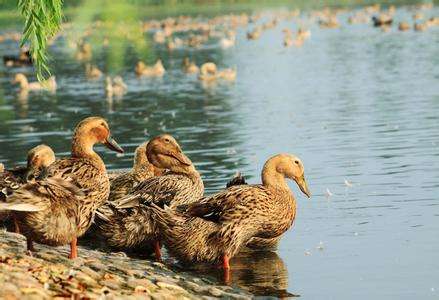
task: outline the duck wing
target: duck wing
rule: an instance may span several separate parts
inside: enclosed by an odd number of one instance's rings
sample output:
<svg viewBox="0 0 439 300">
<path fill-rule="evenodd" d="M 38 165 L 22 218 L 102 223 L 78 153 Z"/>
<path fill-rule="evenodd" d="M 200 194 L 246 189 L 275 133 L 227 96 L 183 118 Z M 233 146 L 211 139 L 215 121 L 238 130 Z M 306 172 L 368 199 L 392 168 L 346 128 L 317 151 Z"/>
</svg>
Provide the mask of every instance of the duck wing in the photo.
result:
<svg viewBox="0 0 439 300">
<path fill-rule="evenodd" d="M 48 209 L 53 205 L 63 201 L 62 205 L 72 205 L 72 198 L 84 197 L 84 195 L 80 188 L 72 183 L 59 177 L 52 177 L 45 180 L 28 183 L 22 186 L 0 203 L 0 210 L 7 210 L 31 212 L 40 211 Z"/>
<path fill-rule="evenodd" d="M 240 185 L 238 186 L 233 186 L 223 191 L 208 197 L 203 198 L 197 202 L 183 206 L 179 206 L 177 210 L 193 217 L 197 217 L 217 223 L 225 220 L 234 218 L 234 214 L 239 213 L 243 214 L 243 210 L 247 210 L 249 209 L 261 200 L 268 202 L 271 196 L 269 191 L 260 185 Z"/>
<path fill-rule="evenodd" d="M 185 185 L 192 184 L 187 177 L 180 175 L 173 174 L 171 175 L 166 175 L 147 179 L 133 188 L 128 195 L 120 199 L 117 208 L 129 208 L 138 206 L 142 204 L 148 205 L 154 203 L 163 208 L 165 205 L 170 206 L 179 191 L 185 188 Z"/>
</svg>

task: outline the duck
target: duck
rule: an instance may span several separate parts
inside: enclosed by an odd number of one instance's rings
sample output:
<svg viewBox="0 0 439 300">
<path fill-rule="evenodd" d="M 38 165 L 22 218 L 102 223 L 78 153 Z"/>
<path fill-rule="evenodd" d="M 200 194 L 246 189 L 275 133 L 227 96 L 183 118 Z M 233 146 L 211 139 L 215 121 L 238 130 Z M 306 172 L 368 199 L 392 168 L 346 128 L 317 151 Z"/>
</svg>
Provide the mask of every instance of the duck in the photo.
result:
<svg viewBox="0 0 439 300">
<path fill-rule="evenodd" d="M 393 20 L 392 16 L 388 14 L 383 13 L 377 16 L 372 16 L 372 18 L 373 26 L 376 27 L 388 26 L 392 25 L 393 21 Z"/>
<path fill-rule="evenodd" d="M 262 33 L 262 28 L 260 26 L 256 26 L 252 31 L 247 32 L 247 39 L 250 40 L 254 40 L 259 39 Z"/>
<path fill-rule="evenodd" d="M 105 88 L 106 94 L 108 98 L 113 98 L 111 97 L 115 96 L 119 98 L 123 96 L 127 91 L 128 87 L 127 86 L 124 82 L 121 76 L 117 76 L 112 79 L 109 75 L 106 78 L 106 84 Z"/>
<path fill-rule="evenodd" d="M 89 79 L 99 79 L 103 74 L 101 70 L 95 65 L 92 65 L 88 63 L 85 65 L 85 69 L 86 77 Z"/>
<path fill-rule="evenodd" d="M 236 42 L 236 35 L 234 31 L 228 31 L 226 36 L 221 38 L 220 40 L 220 44 L 221 48 L 225 49 L 230 48 L 234 46 Z"/>
<path fill-rule="evenodd" d="M 322 28 L 328 29 L 332 29 L 339 28 L 340 26 L 340 24 L 336 16 L 334 15 L 329 15 L 319 20 L 319 26 Z"/>
<path fill-rule="evenodd" d="M 195 263 L 200 262 L 217 263 L 222 262 L 222 266 L 227 273 L 230 269 L 229 260 L 236 254 L 254 237 L 268 239 L 280 237 L 292 226 L 296 215 L 296 201 L 291 190 L 286 182 L 286 178 L 294 180 L 300 189 L 309 198 L 310 192 L 305 179 L 303 163 L 296 155 L 282 153 L 273 156 L 265 162 L 261 175 L 263 184 L 233 186 L 225 190 L 187 205 L 181 205 L 174 210 L 161 207 L 153 203 L 150 204 L 151 210 L 159 231 L 161 239 L 171 255 L 177 257 L 181 262 Z"/>
<path fill-rule="evenodd" d="M 188 74 L 195 74 L 199 73 L 199 67 L 187 57 L 185 57 L 182 64 L 183 68 L 183 71 Z"/>
<path fill-rule="evenodd" d="M 20 90 L 34 91 L 47 90 L 45 91 L 55 92 L 57 88 L 57 86 L 55 76 L 51 76 L 46 80 L 42 82 L 29 82 L 26 76 L 22 73 L 17 73 L 14 78 L 12 82 L 12 83 L 17 84 L 17 82 L 20 86 Z"/>
<path fill-rule="evenodd" d="M 217 79 L 217 67 L 215 63 L 211 62 L 205 62 L 200 68 L 200 73 L 198 77 L 200 81 L 213 81 Z"/>
<path fill-rule="evenodd" d="M 237 72 L 236 67 L 234 68 L 227 68 L 220 71 L 218 71 L 217 76 L 220 79 L 227 81 L 232 82 L 236 80 Z"/>
<path fill-rule="evenodd" d="M 32 180 L 45 177 L 47 173 L 47 169 L 55 160 L 55 154 L 51 148 L 45 144 L 41 144 L 29 150 L 27 154 L 27 166 L 20 166 L 6 171 L 3 164 L 1 164 L 0 173 L 0 201 L 4 201 L 7 197 L 13 193 L 13 191 L 19 188 L 24 184 Z M 7 221 L 9 212 L 3 210 L 0 214 L 2 221 Z M 18 224 L 14 217 L 15 232 L 18 233 L 20 232 Z"/>
<path fill-rule="evenodd" d="M 162 77 L 166 71 L 162 63 L 161 59 L 159 59 L 153 66 L 149 66 L 145 65 L 142 61 L 139 61 L 136 65 L 135 69 L 135 73 L 139 76 L 156 77 Z"/>
<path fill-rule="evenodd" d="M 58 159 L 48 167 L 46 178 L 22 185 L 0 203 L 0 210 L 12 211 L 18 222 L 21 233 L 26 237 L 28 251 L 34 251 L 33 242 L 54 246 L 70 244 L 70 250 L 69 259 L 77 258 L 77 238 L 83 235 L 92 223 L 96 211 L 108 198 L 110 191 L 110 185 L 104 162 L 93 148 L 95 144 L 103 144 L 112 151 L 123 153 L 123 150 L 111 136 L 110 129 L 106 120 L 101 117 L 88 117 L 79 122 L 74 131 L 70 158 Z"/>
<path fill-rule="evenodd" d="M 146 153 L 146 149 L 148 144 L 148 140 L 137 147 L 134 154 L 134 161 L 132 170 L 128 172 L 120 174 L 114 178 L 110 180 L 110 194 L 108 200 L 111 203 L 113 203 L 130 192 L 133 188 L 142 182 L 150 178 L 155 176 L 159 176 L 163 174 L 164 170 L 158 168 L 149 162 Z"/>
<path fill-rule="evenodd" d="M 428 28 L 428 23 L 424 22 L 419 22 L 414 24 L 414 30 L 419 32 L 420 31 L 426 31 Z"/>
<path fill-rule="evenodd" d="M 78 61 L 87 61 L 91 59 L 92 57 L 92 48 L 90 44 L 85 42 L 80 42 L 77 46 L 77 51 L 75 57 Z"/>
<path fill-rule="evenodd" d="M 148 161 L 157 168 L 168 171 L 164 174 L 147 179 L 133 187 L 128 194 L 120 198 L 116 197 L 107 202 L 107 206 L 98 217 L 98 224 L 102 236 L 107 237 L 107 242 L 112 248 L 129 249 L 142 248 L 149 252 L 154 252 L 157 260 L 161 259 L 160 233 L 156 230 L 155 221 L 151 216 L 150 208 L 143 204 L 153 202 L 162 207 L 166 206 L 171 208 L 196 201 L 204 195 L 204 185 L 200 175 L 191 161 L 182 151 L 177 141 L 170 134 L 162 134 L 150 140 L 147 145 L 146 150 Z"/>
<path fill-rule="evenodd" d="M 403 21 L 399 23 L 398 26 L 398 30 L 401 31 L 406 31 L 410 30 L 410 24 L 407 22 Z"/>
<path fill-rule="evenodd" d="M 21 49 L 19 55 L 17 56 L 9 55 L 7 56 L 3 56 L 3 61 L 5 66 L 8 67 L 15 67 L 30 66 L 33 64 L 30 52 L 29 50 L 25 50 Z"/>
</svg>

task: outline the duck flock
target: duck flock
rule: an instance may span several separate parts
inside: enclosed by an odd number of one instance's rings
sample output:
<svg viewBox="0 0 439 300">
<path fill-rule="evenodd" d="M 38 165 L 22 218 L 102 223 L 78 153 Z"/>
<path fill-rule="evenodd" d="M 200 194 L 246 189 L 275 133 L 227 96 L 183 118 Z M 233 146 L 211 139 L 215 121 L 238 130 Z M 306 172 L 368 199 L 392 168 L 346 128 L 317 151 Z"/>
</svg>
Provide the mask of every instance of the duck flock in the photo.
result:
<svg viewBox="0 0 439 300">
<path fill-rule="evenodd" d="M 439 25 L 439 17 L 433 16 L 433 3 L 408 6 L 401 10 L 403 14 L 398 14 L 398 9 L 393 5 L 383 8 L 377 4 L 363 7 L 359 9 L 327 8 L 302 12 L 298 9 L 262 12 L 221 15 L 209 19 L 189 16 L 170 17 L 160 20 L 148 20 L 135 25 L 135 30 L 123 23 L 119 24 L 111 21 L 95 21 L 78 32 L 71 23 L 63 24 L 60 32 L 49 41 L 50 46 L 58 41 L 63 42 L 74 52 L 73 56 L 83 69 L 87 80 L 103 80 L 103 93 L 110 98 L 114 96 L 120 99 L 130 90 L 121 75 L 114 76 L 101 70 L 92 60 L 96 61 L 94 49 L 111 47 L 111 39 L 105 35 L 101 38 L 93 38 L 96 32 L 109 32 L 135 45 L 144 37 L 137 34 L 146 35 L 156 48 L 164 48 L 171 52 L 178 49 L 189 53 L 181 60 L 181 70 L 186 74 L 195 75 L 204 86 L 220 82 L 234 82 L 237 77 L 237 67 L 218 68 L 217 64 L 213 61 L 196 62 L 190 53 L 208 47 L 219 47 L 223 49 L 233 49 L 236 43 L 238 31 L 244 30 L 248 41 L 257 40 L 268 31 L 276 29 L 282 24 L 288 24 L 281 29 L 283 36 L 278 46 L 289 47 L 302 47 L 307 40 L 311 38 L 310 26 L 317 25 L 321 30 L 366 24 L 379 28 L 386 33 L 393 29 L 403 32 L 409 31 L 422 32 Z M 21 93 L 27 96 L 29 91 L 46 90 L 53 93 L 57 90 L 55 75 L 43 82 L 30 82 L 24 73 L 12 74 L 12 83 L 18 85 Z M 154 63 L 149 65 L 139 59 L 131 71 L 138 77 L 161 78 L 167 73 L 161 57 Z M 17 55 L 7 55 L 3 57 L 5 66 L 9 68 L 32 66 L 32 59 L 29 51 L 23 47 Z M 0 35 L 0 43 L 9 40 L 19 41 L 22 35 L 14 31 Z M 92 39 L 95 44 L 91 44 Z"/>
<path fill-rule="evenodd" d="M 230 270 L 229 260 L 244 247 L 265 249 L 275 247 L 283 233 L 291 227 L 295 218 L 296 206 L 292 192 L 286 182 L 287 178 L 295 181 L 305 195 L 310 196 L 304 174 L 304 168 L 300 159 L 290 154 L 277 154 L 267 160 L 261 174 L 262 184 L 249 185 L 239 176 L 228 183 L 226 189 L 209 196 L 205 196 L 202 178 L 192 162 L 183 152 L 177 141 L 170 134 L 161 134 L 139 145 L 135 152 L 133 169 L 126 173 L 107 173 L 104 162 L 94 150 L 94 145 L 101 144 L 116 152 L 123 153 L 123 150 L 111 136 L 108 123 L 102 117 L 88 117 L 77 124 L 72 137 L 71 158 L 56 159 L 53 150 L 47 145 L 40 145 L 28 151 L 27 166 L 3 170 L 0 176 L 0 211 L 3 222 L 9 218 L 14 225 L 14 231 L 26 236 L 28 252 L 34 251 L 33 242 L 54 246 L 70 245 L 70 258 L 77 258 L 77 239 L 82 236 L 91 228 L 101 237 L 110 248 L 128 251 L 138 249 L 144 254 L 154 254 L 157 260 L 161 260 L 161 246 L 165 246 L 170 254 L 183 262 L 198 262 L 221 263 L 225 270 Z"/>
<path fill-rule="evenodd" d="M 295 199 L 285 179 L 292 179 L 304 194 L 311 197 L 304 175 L 304 166 L 299 158 L 291 154 L 282 153 L 269 157 L 261 171 L 261 184 L 249 185 L 239 176 L 232 179 L 223 191 L 205 197 L 202 178 L 192 162 L 183 152 L 177 141 L 170 134 L 161 134 L 137 146 L 132 170 L 125 173 L 108 173 L 104 163 L 94 149 L 94 145 L 101 144 L 116 152 L 124 152 L 111 136 L 109 124 L 102 117 L 88 117 L 77 124 L 72 137 L 71 158 L 56 159 L 53 151 L 47 145 L 40 145 L 28 151 L 27 166 L 6 169 L 1 164 L 0 183 L 0 214 L 4 222 L 9 220 L 15 231 L 27 237 L 27 251 L 34 251 L 33 242 L 56 246 L 70 244 L 70 258 L 77 258 L 77 239 L 90 230 L 102 238 L 110 248 L 125 251 L 137 250 L 161 260 L 161 247 L 166 247 L 169 254 L 184 262 L 221 264 L 226 271 L 230 268 L 229 260 L 244 248 L 269 249 L 276 247 L 281 237 L 293 224 L 296 213 Z M 298 29 L 282 28 L 283 40 L 278 42 L 285 47 L 301 47 L 312 35 L 306 25 L 315 22 L 323 29 L 339 28 L 338 15 L 347 11 L 343 9 L 324 9 L 303 14 L 298 10 L 275 12 L 268 18 L 261 13 L 218 16 L 207 20 L 184 16 L 140 23 L 142 32 L 148 33 L 156 45 L 163 45 L 170 51 L 184 47 L 196 49 L 213 41 L 223 48 L 233 48 L 236 42 L 236 30 L 246 28 L 248 41 L 259 39 L 266 31 L 277 27 L 280 20 L 294 21 Z M 423 31 L 439 24 L 439 17 L 425 17 L 425 12 L 431 9 L 431 4 L 413 7 L 413 24 L 402 20 L 395 26 L 394 21 L 395 7 L 383 9 L 375 5 L 350 12 L 348 24 L 368 23 L 385 31 L 392 29 Z M 71 44 L 75 49 L 75 58 L 83 64 L 86 78 L 90 80 L 105 78 L 104 92 L 109 97 L 122 97 L 129 89 L 121 76 L 111 77 L 90 62 L 94 52 L 87 38 L 92 32 L 106 26 L 104 22 L 96 21 Z M 188 56 L 182 60 L 182 70 L 187 74 L 197 74 L 198 80 L 208 83 L 220 81 L 233 82 L 238 77 L 236 68 L 218 68 L 214 61 L 206 61 L 199 65 Z M 45 90 L 56 92 L 57 84 L 54 76 L 44 82 L 29 82 L 24 74 L 16 73 L 12 79 L 24 91 Z M 167 71 L 159 58 L 152 66 L 138 60 L 133 72 L 140 77 L 162 77 Z M 23 49 L 18 56 L 4 56 L 4 63 L 9 68 L 33 65 L 29 52 Z M 61 32 L 53 41 L 66 34 L 71 26 L 67 23 Z M 1 37 L 0 41 L 18 36 L 10 35 Z M 130 33 L 120 28 L 122 34 L 130 38 Z M 104 39 L 102 46 L 108 45 L 109 41 Z"/>
</svg>

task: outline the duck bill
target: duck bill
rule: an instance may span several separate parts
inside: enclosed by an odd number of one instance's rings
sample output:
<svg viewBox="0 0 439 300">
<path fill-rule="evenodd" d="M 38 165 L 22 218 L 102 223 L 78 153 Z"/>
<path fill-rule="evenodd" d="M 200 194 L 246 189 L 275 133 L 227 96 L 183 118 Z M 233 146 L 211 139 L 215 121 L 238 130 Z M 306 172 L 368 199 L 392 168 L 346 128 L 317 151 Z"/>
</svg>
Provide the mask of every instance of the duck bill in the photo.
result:
<svg viewBox="0 0 439 300">
<path fill-rule="evenodd" d="M 182 164 L 189 166 L 192 164 L 191 160 L 184 154 L 181 152 L 176 152 L 171 154 L 171 156 L 177 160 Z"/>
<path fill-rule="evenodd" d="M 110 135 L 105 141 L 104 144 L 107 148 L 113 151 L 120 153 L 124 153 L 124 151 L 118 144 Z"/>
<path fill-rule="evenodd" d="M 302 177 L 296 179 L 296 183 L 297 183 L 301 191 L 309 198 L 311 197 L 311 193 L 310 192 L 306 181 L 304 175 L 300 176 Z"/>
</svg>

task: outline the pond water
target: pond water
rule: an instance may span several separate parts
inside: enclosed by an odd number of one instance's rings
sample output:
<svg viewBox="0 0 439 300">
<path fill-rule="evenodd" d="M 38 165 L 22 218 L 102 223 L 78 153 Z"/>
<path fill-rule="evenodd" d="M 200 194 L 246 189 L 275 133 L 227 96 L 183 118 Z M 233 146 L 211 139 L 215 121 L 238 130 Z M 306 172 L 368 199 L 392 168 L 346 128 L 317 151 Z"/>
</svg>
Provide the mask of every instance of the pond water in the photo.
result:
<svg viewBox="0 0 439 300">
<path fill-rule="evenodd" d="M 284 297 L 298 295 L 305 299 L 367 299 L 371 298 L 438 299 L 439 288 L 439 26 L 423 32 L 400 32 L 394 27 L 387 33 L 368 24 L 347 25 L 350 12 L 339 14 L 342 27 L 335 29 L 321 29 L 314 23 L 308 24 L 313 36 L 299 48 L 282 47 L 282 28 L 298 28 L 292 21 L 282 21 L 276 28 L 265 31 L 257 41 L 247 41 L 245 32 L 253 26 L 238 29 L 236 46 L 227 50 L 214 43 L 196 50 L 178 49 L 170 52 L 163 46 L 151 46 L 147 56 L 149 64 L 161 57 L 168 72 L 160 79 L 138 79 L 133 72 L 139 56 L 128 46 L 117 74 L 123 77 L 129 90 L 122 100 L 106 101 L 103 80 L 91 82 L 84 77 L 83 64 L 76 62 L 66 42 L 55 43 L 51 50 L 58 89 L 56 94 L 31 93 L 26 99 L 9 83 L 16 72 L 33 73 L 31 68 L 10 69 L 0 66 L 0 161 L 9 166 L 24 162 L 27 149 L 43 142 L 51 145 L 59 156 L 68 155 L 71 131 L 76 122 L 89 115 L 101 115 L 108 119 L 113 134 L 128 154 L 118 157 L 104 149 L 99 149 L 109 169 L 130 168 L 134 147 L 149 137 L 166 131 L 175 136 L 201 173 L 209 193 L 216 191 L 239 169 L 251 183 L 260 183 L 260 170 L 266 159 L 275 153 L 286 152 L 297 154 L 303 161 L 312 199 L 305 199 L 293 182 L 289 183 L 299 204 L 294 227 L 284 235 L 277 253 L 247 255 L 232 261 L 232 281 L 262 296 Z M 236 83 L 205 87 L 194 77 L 181 72 L 181 60 L 189 54 L 198 64 L 211 60 L 221 67 L 236 66 L 238 73 Z M 112 48 L 111 43 L 109 48 L 93 59 L 104 71 Z M 408 7 L 399 7 L 395 20 L 411 20 L 413 10 Z M 17 42 L 0 42 L 0 53 L 17 53 Z M 425 16 L 439 16 L 438 7 L 424 12 Z"/>
</svg>

